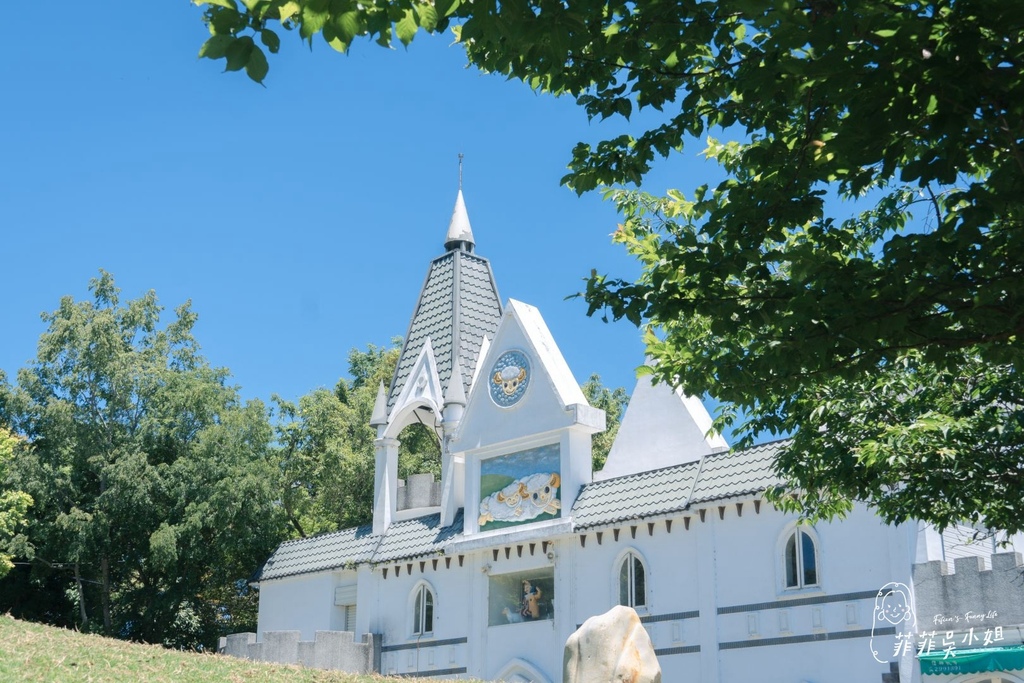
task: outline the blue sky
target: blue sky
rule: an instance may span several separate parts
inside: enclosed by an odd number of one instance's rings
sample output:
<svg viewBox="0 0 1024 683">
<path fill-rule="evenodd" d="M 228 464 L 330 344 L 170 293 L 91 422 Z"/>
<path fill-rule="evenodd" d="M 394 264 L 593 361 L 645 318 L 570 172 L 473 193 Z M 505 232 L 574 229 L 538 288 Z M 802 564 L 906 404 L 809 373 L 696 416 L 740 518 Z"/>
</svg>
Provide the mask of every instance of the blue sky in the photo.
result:
<svg viewBox="0 0 1024 683">
<path fill-rule="evenodd" d="M 637 264 L 608 238 L 618 222 L 613 207 L 595 192 L 580 198 L 559 184 L 575 142 L 595 142 L 643 123 L 591 122 L 571 100 L 536 95 L 524 86 L 466 68 L 464 53 L 446 37 L 419 36 L 407 51 L 357 42 L 349 56 L 338 55 L 317 37 L 312 52 L 289 33 L 263 87 L 195 54 L 207 36 L 199 9 L 182 0 L 137 3 L 115 0 L 81 12 L 18 13 L 9 17 L 0 66 L 4 84 L 0 162 L 0 233 L 4 266 L 0 271 L 0 368 L 11 377 L 32 358 L 43 326 L 38 314 L 55 309 L 61 296 L 87 297 L 87 282 L 102 268 L 113 273 L 124 297 L 133 298 L 152 288 L 169 311 L 189 298 L 200 318 L 195 333 L 211 364 L 228 367 L 245 398 L 296 397 L 347 374 L 347 351 L 404 334 L 430 259 L 443 251 L 442 243 L 458 187 L 457 154 L 465 154 L 464 193 L 480 254 L 491 259 L 502 299 L 515 298 L 539 307 L 578 381 L 597 371 L 608 385 L 632 387 L 643 353 L 638 331 L 627 323 L 607 324 L 585 317 L 585 303 L 564 298 L 580 289 L 591 268 L 626 278 L 638 275 Z M 681 158 L 659 165 L 643 185 L 652 192 L 696 186 L 709 169 L 693 144 Z"/>
</svg>

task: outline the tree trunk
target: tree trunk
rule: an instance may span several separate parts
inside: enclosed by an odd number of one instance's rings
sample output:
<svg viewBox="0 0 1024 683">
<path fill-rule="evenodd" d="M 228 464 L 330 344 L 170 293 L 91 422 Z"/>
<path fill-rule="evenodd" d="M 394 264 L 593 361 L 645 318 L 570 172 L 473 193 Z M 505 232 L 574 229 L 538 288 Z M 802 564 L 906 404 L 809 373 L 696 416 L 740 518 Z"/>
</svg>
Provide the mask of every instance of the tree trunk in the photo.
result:
<svg viewBox="0 0 1024 683">
<path fill-rule="evenodd" d="M 109 562 L 108 558 L 104 557 L 101 560 L 102 586 L 102 603 L 104 630 L 105 634 L 111 635 L 110 595 L 110 579 Z"/>
<path fill-rule="evenodd" d="M 80 573 L 80 567 L 78 563 L 75 563 L 74 567 L 75 573 L 75 579 L 78 592 L 81 627 L 83 631 L 87 628 L 89 620 L 86 608 L 84 588 Z"/>
</svg>

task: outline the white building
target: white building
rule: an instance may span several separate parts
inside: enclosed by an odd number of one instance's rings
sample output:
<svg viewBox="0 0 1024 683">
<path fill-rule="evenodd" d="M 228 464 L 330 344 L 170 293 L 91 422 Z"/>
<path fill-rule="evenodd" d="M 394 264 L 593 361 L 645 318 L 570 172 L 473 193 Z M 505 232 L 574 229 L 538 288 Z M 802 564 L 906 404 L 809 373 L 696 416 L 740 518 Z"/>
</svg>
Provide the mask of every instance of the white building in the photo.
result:
<svg viewBox="0 0 1024 683">
<path fill-rule="evenodd" d="M 1021 570 L 1019 554 L 990 556 L 994 547 L 953 541 L 958 529 L 943 536 L 922 525 L 887 526 L 862 506 L 841 522 L 804 527 L 763 500 L 778 442 L 732 453 L 720 436 L 706 436 L 712 421 L 699 401 L 640 379 L 603 472 L 591 472 L 591 436 L 605 428 L 604 412 L 589 406 L 538 311 L 525 303 L 500 300 L 489 263 L 475 253 L 475 242 L 460 190 L 442 255 L 431 261 L 390 390 L 381 389 L 371 424 L 378 430 L 373 524 L 282 544 L 259 574 L 259 634 L 235 640 L 235 652 L 265 658 L 280 639 L 312 641 L 319 630 L 376 634 L 379 650 L 366 660 L 386 674 L 534 681 L 560 681 L 564 641 L 583 621 L 620 603 L 635 606 L 652 638 L 666 681 L 783 683 L 923 680 L 916 652 L 926 635 L 935 616 L 912 610 L 915 570 L 935 615 L 951 604 L 945 564 L 919 564 L 963 555 L 955 576 L 978 587 L 977 612 L 1000 611 L 1007 617 L 984 617 L 972 625 L 992 640 L 974 667 L 991 667 L 997 653 L 1017 673 L 935 674 L 931 662 L 946 651 L 939 645 L 924 654 L 927 681 L 1024 683 L 1024 653 L 1013 659 L 1021 637 L 1010 627 L 1024 623 L 1024 589 L 1008 587 Z M 442 481 L 424 476 L 398 481 L 398 444 L 403 428 L 418 422 L 434 426 L 442 442 Z M 294 646 L 284 659 L 324 663 Z M 993 641 L 991 629 L 999 623 L 1001 639 Z M 998 589 L 985 588 L 998 573 Z"/>
</svg>

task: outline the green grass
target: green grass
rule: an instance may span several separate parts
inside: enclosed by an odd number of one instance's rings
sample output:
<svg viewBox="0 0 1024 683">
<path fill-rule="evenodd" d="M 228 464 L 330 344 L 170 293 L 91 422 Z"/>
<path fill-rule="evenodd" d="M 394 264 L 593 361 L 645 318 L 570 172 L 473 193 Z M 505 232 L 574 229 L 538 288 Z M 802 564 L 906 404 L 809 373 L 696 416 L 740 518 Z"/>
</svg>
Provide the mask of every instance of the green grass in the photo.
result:
<svg viewBox="0 0 1024 683">
<path fill-rule="evenodd" d="M 328 672 L 292 666 L 251 662 L 220 655 L 179 652 L 152 645 L 136 644 L 17 620 L 0 614 L 0 682 L 117 683 L 279 683 L 382 683 L 401 680 L 406 683 L 425 683 L 423 679 L 391 679 L 382 677 Z"/>
</svg>

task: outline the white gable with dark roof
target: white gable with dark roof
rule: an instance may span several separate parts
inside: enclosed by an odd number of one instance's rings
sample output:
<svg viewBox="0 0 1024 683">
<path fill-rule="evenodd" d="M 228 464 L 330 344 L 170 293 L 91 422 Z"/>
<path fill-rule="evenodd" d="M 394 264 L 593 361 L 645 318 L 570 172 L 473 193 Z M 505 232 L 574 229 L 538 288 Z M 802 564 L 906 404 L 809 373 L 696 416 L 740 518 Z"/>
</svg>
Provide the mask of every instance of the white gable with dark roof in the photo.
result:
<svg viewBox="0 0 1024 683">
<path fill-rule="evenodd" d="M 603 469 L 594 477 L 607 478 L 656 469 L 684 462 L 695 461 L 708 454 L 728 450 L 728 444 L 722 436 L 712 430 L 712 419 L 699 399 L 661 384 L 652 384 L 650 376 L 642 376 L 638 380 L 630 397 L 631 410 L 627 411 Z"/>
<path fill-rule="evenodd" d="M 481 364 L 481 378 L 469 396 L 465 413 L 460 427 L 452 437 L 452 448 L 459 451 L 473 450 L 510 440 L 561 429 L 577 423 L 581 419 L 589 419 L 588 425 L 594 433 L 605 429 L 603 411 L 590 409 L 588 404 L 536 307 L 514 300 L 509 300 L 504 316 Z M 525 363 L 522 367 L 501 363 L 501 359 L 511 353 L 519 354 Z M 493 397 L 510 395 L 518 390 L 523 396 L 512 402 L 500 402 Z M 509 378 L 503 380 L 500 374 L 509 370 L 515 370 Z M 508 391 L 513 380 L 519 383 L 512 393 Z"/>
<path fill-rule="evenodd" d="M 470 381 L 473 377 L 485 338 L 493 337 L 502 313 L 501 302 L 489 261 L 473 253 L 475 245 L 464 200 L 460 189 L 445 242 L 446 252 L 431 262 L 407 331 L 396 371 L 388 395 L 389 416 L 395 408 L 395 404 L 404 391 L 426 341 L 430 340 L 442 395 L 446 394 L 457 364 L 462 367 L 464 385 L 462 390 L 468 395 Z"/>
</svg>

